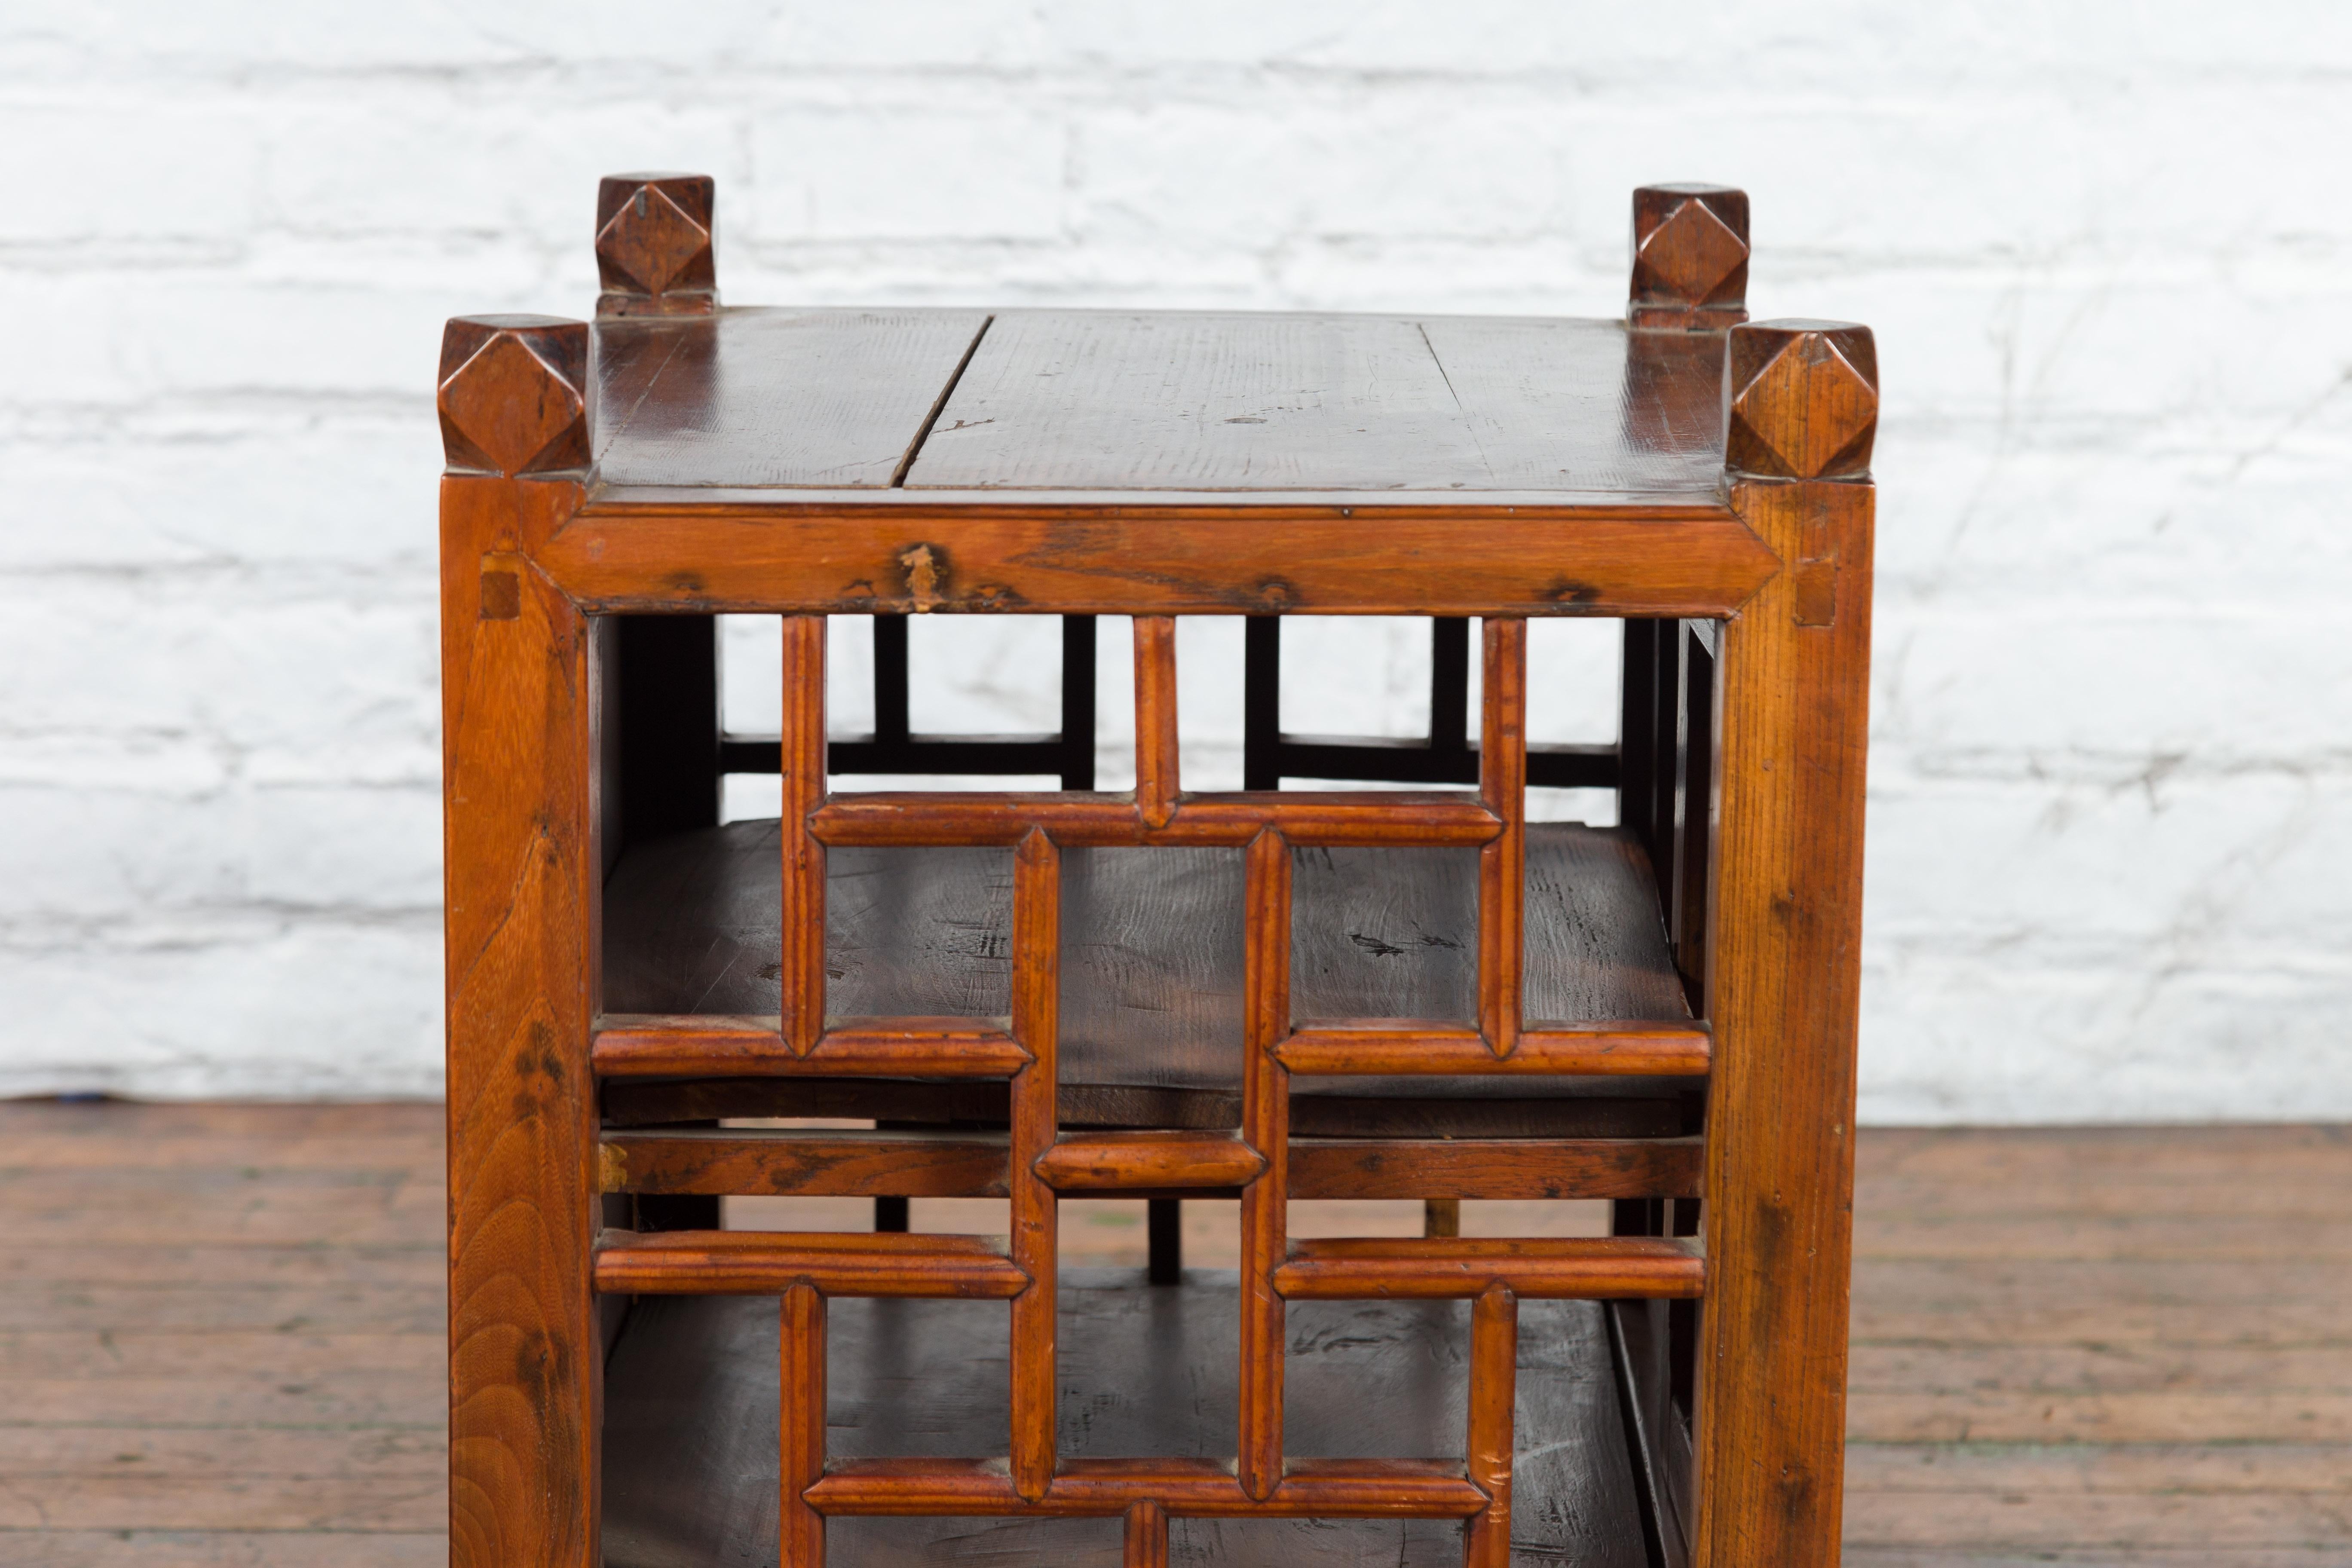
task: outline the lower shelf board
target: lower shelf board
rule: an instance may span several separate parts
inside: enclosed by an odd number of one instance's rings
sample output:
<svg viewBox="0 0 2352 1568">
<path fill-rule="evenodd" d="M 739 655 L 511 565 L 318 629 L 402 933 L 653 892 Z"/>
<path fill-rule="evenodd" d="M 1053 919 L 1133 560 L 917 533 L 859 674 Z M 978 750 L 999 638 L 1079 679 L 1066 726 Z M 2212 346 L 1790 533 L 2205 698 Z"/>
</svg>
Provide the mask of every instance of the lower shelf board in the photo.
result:
<svg viewBox="0 0 2352 1568">
<path fill-rule="evenodd" d="M 779 1304 L 772 1298 L 637 1298 L 607 1361 L 603 1537 L 606 1568 L 755 1568 L 778 1563 Z M 1236 1444 L 1237 1285 L 1232 1272 L 1189 1270 L 1181 1287 L 1150 1288 L 1139 1269 L 1066 1269 L 1060 1286 L 1059 1440 L 1065 1458 L 1230 1457 Z M 1602 1304 L 1532 1300 L 1520 1305 L 1513 1560 L 1518 1563 L 1645 1568 L 1650 1560 Z M 845 1300 L 829 1304 L 828 1449 L 834 1458 L 1001 1456 L 1008 1447 L 1009 1308 L 992 1302 Z M 1286 1451 L 1302 1458 L 1460 1458 L 1465 1441 L 1468 1302 L 1296 1302 L 1289 1308 L 1286 1395 Z M 1119 1520 L 833 1519 L 826 1531 L 831 1568 L 983 1562 L 1116 1566 L 1121 1560 Z M 1171 1563 L 1435 1568 L 1461 1562 L 1461 1524 L 1448 1521 L 1178 1520 L 1171 1523 Z"/>
</svg>

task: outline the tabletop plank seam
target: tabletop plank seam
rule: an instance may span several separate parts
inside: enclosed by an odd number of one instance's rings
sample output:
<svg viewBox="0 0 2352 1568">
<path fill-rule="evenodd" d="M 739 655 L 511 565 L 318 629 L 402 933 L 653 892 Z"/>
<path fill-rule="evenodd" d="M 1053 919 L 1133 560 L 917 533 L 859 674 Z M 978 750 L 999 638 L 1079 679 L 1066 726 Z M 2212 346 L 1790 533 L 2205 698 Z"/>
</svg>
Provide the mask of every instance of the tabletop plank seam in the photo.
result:
<svg viewBox="0 0 2352 1568">
<path fill-rule="evenodd" d="M 985 316 L 941 389 L 895 470 L 887 489 L 904 489 L 907 478 L 971 361 L 996 319 L 995 312 Z"/>
</svg>

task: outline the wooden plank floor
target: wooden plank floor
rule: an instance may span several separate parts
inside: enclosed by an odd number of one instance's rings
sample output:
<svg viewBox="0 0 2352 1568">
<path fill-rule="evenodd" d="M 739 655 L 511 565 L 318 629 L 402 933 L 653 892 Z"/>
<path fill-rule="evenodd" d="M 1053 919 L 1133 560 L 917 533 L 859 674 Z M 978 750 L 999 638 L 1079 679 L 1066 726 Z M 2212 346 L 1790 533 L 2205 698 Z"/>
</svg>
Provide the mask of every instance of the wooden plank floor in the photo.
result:
<svg viewBox="0 0 2352 1568">
<path fill-rule="evenodd" d="M 1862 1142 L 1846 1561 L 1859 1568 L 2006 1568 L 2042 1563 L 2278 1568 L 2352 1563 L 2352 1128 L 1864 1132 Z M 441 1563 L 444 1485 L 441 1112 L 436 1106 L 156 1106 L 0 1103 L 0 1563 L 79 1568 L 131 1563 L 297 1568 Z M 1067 1229 L 1099 1258 L 1136 1251 L 1141 1238 L 1111 1208 Z M 1220 1245 L 1217 1205 L 1189 1205 L 1202 1262 Z"/>
</svg>

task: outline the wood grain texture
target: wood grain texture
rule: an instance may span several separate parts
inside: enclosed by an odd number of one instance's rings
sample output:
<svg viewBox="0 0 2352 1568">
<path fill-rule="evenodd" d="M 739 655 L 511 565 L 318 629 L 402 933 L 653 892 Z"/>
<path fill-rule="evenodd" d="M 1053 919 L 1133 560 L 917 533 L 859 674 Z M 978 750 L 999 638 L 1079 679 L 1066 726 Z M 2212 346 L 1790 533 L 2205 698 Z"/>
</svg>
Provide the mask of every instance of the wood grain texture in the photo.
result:
<svg viewBox="0 0 2352 1568">
<path fill-rule="evenodd" d="M 1484 1508 L 1486 1495 L 1449 1462 L 1403 1459 L 1338 1459 L 1294 1464 L 1266 1500 L 1246 1498 L 1222 1465 L 1196 1460 L 1073 1460 L 1043 1496 L 1026 1500 L 1013 1488 L 1001 1465 L 986 1460 L 877 1459 L 843 1462 L 812 1490 L 814 1504 L 833 1517 L 923 1518 L 972 1514 L 1045 1518 L 1122 1514 L 1139 1497 L 1157 1497 L 1183 1518 L 1321 1519 L 1441 1519 L 1467 1517 Z"/>
<path fill-rule="evenodd" d="M 887 489 L 914 449 L 958 366 L 987 324 L 984 313 L 964 310 L 773 310 L 733 308 L 695 319 L 603 319 L 595 327 L 595 366 L 601 397 L 593 443 L 599 479 L 608 487 L 740 487 L 838 489 Z"/>
<path fill-rule="evenodd" d="M 1145 1500 L 1129 1505 L 1124 1519 L 1122 1568 L 1168 1568 L 1168 1520 L 1165 1510 L 1156 1501 Z"/>
<path fill-rule="evenodd" d="M 1155 830 L 1169 826 L 1181 790 L 1178 740 L 1177 681 L 1174 620 L 1168 616 L 1139 616 L 1133 619 L 1136 746 L 1136 807 L 1143 827 Z"/>
<path fill-rule="evenodd" d="M 913 1016 L 835 1019 L 805 1056 L 790 1051 L 779 1018 L 746 1018 L 719 1015 L 604 1015 L 598 1021 L 592 1051 L 595 1069 L 605 1079 L 686 1074 L 716 1075 L 762 1073 L 836 1077 L 897 1076 L 947 1079 L 1009 1077 L 1024 1068 L 1030 1057 L 995 1019 Z"/>
<path fill-rule="evenodd" d="M 823 1479 L 826 1464 L 827 1384 L 827 1299 L 811 1283 L 796 1283 L 783 1292 L 781 1315 L 779 1552 L 782 1568 L 824 1568 L 826 1527 L 823 1515 L 805 1501 L 805 1493 Z"/>
<path fill-rule="evenodd" d="M 520 557 L 578 501 L 572 484 L 449 477 L 441 494 L 446 860 L 451 1563 L 485 1568 L 519 1562 L 595 1568 L 598 1329 L 588 1283 L 594 1167 L 594 1094 L 586 1055 L 593 987 L 593 722 L 587 629 L 580 615 Z"/>
<path fill-rule="evenodd" d="M 1012 1259 L 1029 1282 L 1012 1307 L 1011 1392 L 1011 1476 L 1016 1490 L 1030 1501 L 1043 1496 L 1055 1468 L 1055 1357 L 1058 1195 L 1034 1167 L 1055 1146 L 1061 941 L 1059 852 L 1042 831 L 1033 830 L 1015 850 L 1012 998 L 1014 1031 L 1033 1059 L 1012 1082 L 1009 1175 Z"/>
<path fill-rule="evenodd" d="M 1180 1132 L 1135 1132 L 1064 1138 L 1036 1160 L 1036 1174 L 1056 1191 L 1175 1190 L 1187 1188 L 1235 1189 L 1256 1178 L 1267 1167 L 1264 1156 L 1237 1138 L 1208 1138 Z"/>
<path fill-rule="evenodd" d="M 1361 1238 L 1299 1241 L 1273 1277 L 1276 1289 L 1287 1300 L 1351 1300 L 1375 1297 L 1403 1300 L 1470 1299 L 1498 1284 L 1522 1299 L 1696 1298 L 1701 1293 L 1706 1265 L 1688 1246 L 1665 1238 L 1613 1237 L 1510 1240 L 1475 1238 Z"/>
<path fill-rule="evenodd" d="M 1240 1094 L 1244 858 L 1233 850 L 1147 848 L 1066 851 L 1060 1078 L 1065 1085 Z M 1659 1021 L 1681 1026 L 1655 1060 L 1640 1041 L 1529 1034 L 1501 1077 L 1412 1075 L 1297 1081 L 1296 1097 L 1525 1100 L 1537 1091 L 1523 1072 L 1622 1070 L 1608 1058 L 1621 1047 L 1648 1066 L 1701 1067 L 1642 851 L 1617 831 L 1545 823 L 1528 829 L 1527 1016 L 1533 1020 Z M 605 890 L 605 1003 L 614 1012 L 772 1016 L 782 1003 L 774 959 L 781 943 L 775 822 L 742 822 L 639 847 L 625 858 Z M 1301 1018 L 1378 1012 L 1468 1021 L 1475 1010 L 1476 858 L 1462 850 L 1339 849 L 1295 852 L 1294 1012 Z M 831 849 L 826 965 L 832 1005 L 849 1014 L 1005 1013 L 1010 1007 L 1011 857 L 1001 849 Z M 1600 1092 L 1600 1086 L 1558 1079 L 1541 1094 Z M 1119 1124 L 1109 1100 L 1075 1120 Z M 1132 1111 L 1145 1126 L 1170 1109 L 1137 1102 Z M 1625 1079 L 1628 1093 L 1671 1093 Z M 1234 1126 L 1233 1119 L 1158 1124 Z M 748 1033 L 744 1052 L 766 1049 Z"/>
<path fill-rule="evenodd" d="M 795 1054 L 804 1056 L 815 1047 L 824 1030 L 827 1005 L 825 937 L 828 880 L 825 846 L 807 829 L 808 817 L 823 804 L 826 793 L 825 622 L 820 616 L 788 616 L 782 619 L 782 753 L 781 765 L 782 831 L 781 972 L 778 1009 L 785 1045 Z"/>
<path fill-rule="evenodd" d="M 1045 826 L 1057 844 L 1072 847 L 1239 847 L 1270 827 L 1301 846 L 1477 845 L 1495 839 L 1502 825 L 1481 803 L 1465 794 L 1213 793 L 1173 799 L 1173 731 L 1168 729 L 1145 761 L 1153 771 L 1140 786 L 1150 799 L 1106 795 L 1069 799 L 1013 792 L 842 793 L 831 798 L 814 818 L 814 830 L 825 843 L 850 846 L 975 846 L 1013 844 L 1034 826 Z M 1164 729 L 1173 719 L 1172 701 L 1163 710 L 1144 714 Z"/>
<path fill-rule="evenodd" d="M 586 372 L 591 331 L 584 323 L 535 315 L 488 315 L 454 318 L 445 326 L 436 397 L 447 472 L 504 476 L 585 474 L 596 398 Z M 518 586 L 511 574 L 502 570 L 484 581 L 479 609 L 485 619 L 508 619 L 519 615 Z M 569 507 L 551 514 L 549 521 L 560 524 Z"/>
<path fill-rule="evenodd" d="M 1286 1074 L 1273 1053 L 1291 1018 L 1293 851 L 1279 835 L 1269 831 L 1252 843 L 1246 854 L 1244 973 L 1243 1140 L 1264 1155 L 1266 1167 L 1241 1199 L 1238 1478 L 1243 1490 L 1254 1500 L 1265 1500 L 1284 1477 L 1285 1303 L 1274 1280 L 1286 1251 L 1289 1094 Z"/>
<path fill-rule="evenodd" d="M 1511 1054 L 1518 1040 L 1524 1000 L 1526 828 L 1525 825 L 1527 628 L 1523 620 L 1492 617 L 1484 620 L 1480 782 L 1480 801 L 1501 820 L 1501 833 L 1480 849 L 1478 866 L 1478 1018 L 1481 1034 L 1496 1058 Z"/>
<path fill-rule="evenodd" d="M 1696 1195 L 1704 1156 L 1700 1139 L 1636 1139 L 1602 1141 L 1438 1139 L 1404 1141 L 1294 1139 L 1287 1152 L 1290 1196 L 1297 1198 L 1567 1199 Z"/>
<path fill-rule="evenodd" d="M 1691 493 L 1706 491 L 1720 461 L 1720 426 L 1711 418 L 1715 366 L 1695 360 L 1674 389 L 1702 415 L 1681 425 L 1682 442 L 1629 440 L 1641 425 L 1616 416 L 1625 391 L 1628 334 L 1614 322 L 1257 314 L 1017 311 L 1001 314 L 980 347 L 908 479 L 908 489 L 1531 490 Z"/>
<path fill-rule="evenodd" d="M 1461 1352 L 1470 1334 L 1470 1302 L 1310 1303 L 1294 1309 L 1288 1472 L 1273 1505 L 1305 1518 L 1245 1523 L 1234 1516 L 1250 1508 L 1227 1459 L 1238 1420 L 1231 1363 L 1239 1300 L 1233 1275 L 1191 1273 L 1182 1290 L 1144 1290 L 1133 1270 L 1073 1270 L 1062 1289 L 1062 1470 L 1045 1500 L 1024 1504 L 999 1459 L 1007 1435 L 1003 1310 L 975 1302 L 835 1300 L 830 1307 L 834 1474 L 819 1486 L 834 1564 L 1015 1556 L 1109 1566 L 1121 1561 L 1119 1521 L 1148 1487 L 1171 1499 L 1171 1556 L 1252 1564 L 1324 1560 L 1328 1550 L 1420 1568 L 1461 1562 L 1460 1524 L 1396 1519 L 1399 1505 L 1467 1517 L 1485 1499 L 1462 1475 L 1469 1388 Z M 611 1568 L 676 1568 L 715 1562 L 775 1562 L 777 1312 L 758 1300 L 647 1299 L 613 1357 L 609 1409 Z M 1522 1552 L 1605 1568 L 1643 1568 L 1632 1486 L 1599 1307 L 1579 1301 L 1524 1304 L 1518 1353 L 1515 1515 Z M 1099 1536 L 1056 1533 L 1087 1514 L 1110 1521 Z M 936 1517 L 853 1518 L 849 1509 L 923 1510 Z M 981 1522 L 971 1513 L 1002 1508 L 1029 1516 Z"/>
<path fill-rule="evenodd" d="M 607 1131 L 602 1143 L 601 1181 L 604 1191 L 662 1194 L 999 1197 L 1008 1195 L 1008 1142 L 1002 1134 L 812 1131 Z M 1702 1158 L 1698 1139 L 1545 1140 L 1294 1138 L 1289 1144 L 1290 1195 L 1296 1198 L 1577 1199 L 1696 1195 Z M 1234 1196 L 1264 1170 L 1264 1159 L 1235 1137 L 1157 1131 L 1066 1136 L 1035 1163 L 1038 1174 L 1056 1191 Z"/>
<path fill-rule="evenodd" d="M 891 1234 L 684 1231 L 648 1233 L 606 1231 L 598 1239 L 593 1266 L 594 1288 L 609 1293 L 778 1295 L 803 1281 L 830 1296 L 939 1297 L 1009 1300 L 1027 1289 L 1031 1279 L 997 1247 L 973 1237 Z"/>
<path fill-rule="evenodd" d="M 1639 186 L 1633 196 L 1633 260 L 1628 318 L 1631 327 L 1711 334 L 1746 320 L 1745 297 L 1749 261 L 1749 201 L 1744 190 L 1696 183 Z"/>
<path fill-rule="evenodd" d="M 1516 1449 L 1514 1419 L 1517 1359 L 1517 1301 L 1507 1286 L 1490 1285 L 1472 1303 L 1465 1473 L 1486 1496 L 1486 1505 L 1469 1523 L 1465 1557 L 1466 1568 L 1509 1568 L 1512 1544 L 1512 1463 Z"/>
<path fill-rule="evenodd" d="M 1704 1075 L 1710 1058 L 1710 1039 L 1703 1027 L 1647 1025 L 1633 1020 L 1523 1033 L 1508 1058 L 1496 1058 L 1477 1029 L 1405 1019 L 1331 1020 L 1296 1030 L 1277 1049 L 1276 1054 L 1293 1074 L 1323 1076 L 1429 1074 L 1673 1076 Z"/>
<path fill-rule="evenodd" d="M 1786 560 L 1832 563 L 1827 594 L 1793 571 L 1766 587 L 1749 611 L 1722 627 L 1719 844 L 1714 879 L 1711 995 L 1716 1052 L 1709 1116 L 1706 1220 L 1710 1289 L 1699 1348 L 1703 1394 L 1697 1419 L 1693 1563 L 1702 1568 L 1764 1561 L 1829 1561 L 1838 1540 L 1846 1339 L 1870 600 L 1873 491 L 1865 483 L 1738 481 L 1733 503 Z M 1774 410 L 1751 384 L 1742 392 L 1727 369 L 1726 387 L 1755 398 L 1743 416 L 1784 444 L 1790 423 L 1812 432 L 1794 446 L 1843 453 L 1853 440 L 1832 441 L 1806 399 L 1844 396 L 1836 375 L 1791 379 L 1780 395 L 1801 406 Z"/>
<path fill-rule="evenodd" d="M 574 600 L 593 612 L 1215 614 L 1340 613 L 1377 615 L 1724 616 L 1738 612 L 1780 562 L 1722 503 L 1711 485 L 1687 497 L 1600 498 L 1570 506 L 1539 491 L 1444 502 L 1369 495 L 1209 502 L 1196 496 L 1076 491 L 1055 499 L 890 489 L 791 492 L 604 489 L 533 558 Z"/>
<path fill-rule="evenodd" d="M 599 184 L 594 247 L 602 288 L 597 312 L 600 318 L 646 316 L 707 316 L 718 308 L 715 267 L 715 183 L 709 176 L 691 174 L 636 173 L 605 177 Z"/>
<path fill-rule="evenodd" d="M 972 1133 L 945 1137 L 921 1133 L 793 1130 L 787 1132 L 733 1131 L 605 1133 L 603 1143 L 604 1190 L 645 1193 L 937 1196 L 1003 1196 L 1007 1194 L 1008 1144 L 1004 1135 Z"/>
</svg>

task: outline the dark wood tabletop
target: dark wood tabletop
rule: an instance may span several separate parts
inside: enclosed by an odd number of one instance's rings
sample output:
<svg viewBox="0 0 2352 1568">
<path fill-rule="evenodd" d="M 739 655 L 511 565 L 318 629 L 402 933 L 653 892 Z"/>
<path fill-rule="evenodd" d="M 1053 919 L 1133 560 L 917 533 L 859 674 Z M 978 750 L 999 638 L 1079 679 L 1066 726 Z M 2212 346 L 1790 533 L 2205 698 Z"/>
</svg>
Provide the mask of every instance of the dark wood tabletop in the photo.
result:
<svg viewBox="0 0 2352 1568">
<path fill-rule="evenodd" d="M 1723 467 L 1720 335 L 1630 331 L 1619 321 L 1431 316 L 1046 310 L 760 309 L 725 309 L 709 316 L 606 319 L 595 326 L 597 473 L 606 493 L 690 488 L 716 490 L 1108 491 L 1476 494 L 1528 493 L 1556 503 L 1687 505 L 1715 498 Z"/>
</svg>

